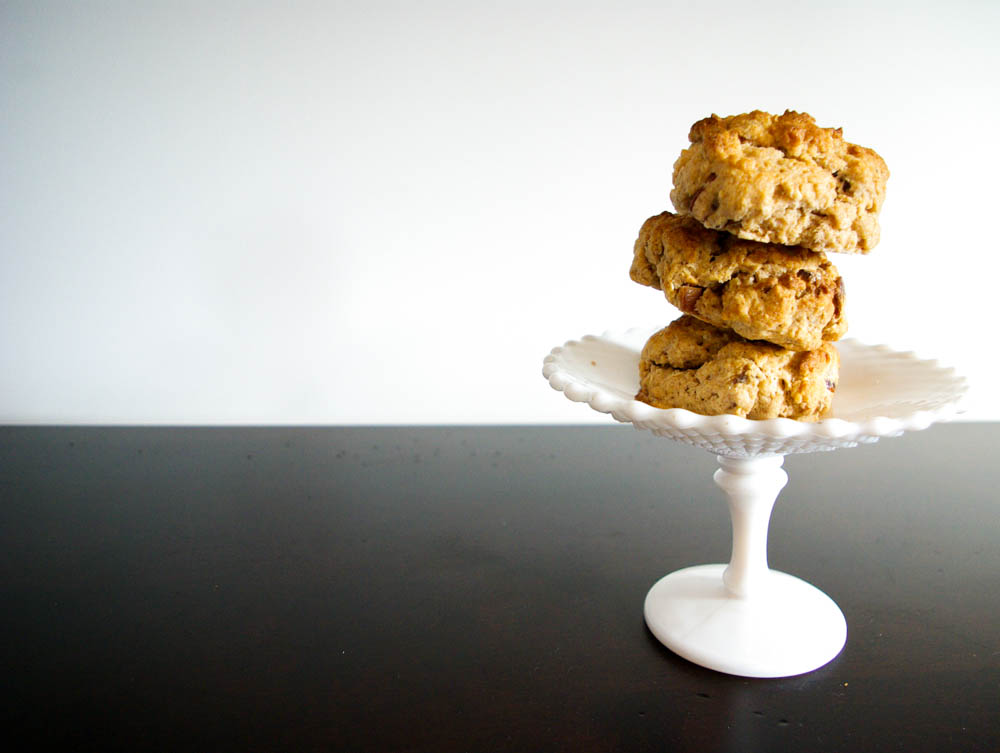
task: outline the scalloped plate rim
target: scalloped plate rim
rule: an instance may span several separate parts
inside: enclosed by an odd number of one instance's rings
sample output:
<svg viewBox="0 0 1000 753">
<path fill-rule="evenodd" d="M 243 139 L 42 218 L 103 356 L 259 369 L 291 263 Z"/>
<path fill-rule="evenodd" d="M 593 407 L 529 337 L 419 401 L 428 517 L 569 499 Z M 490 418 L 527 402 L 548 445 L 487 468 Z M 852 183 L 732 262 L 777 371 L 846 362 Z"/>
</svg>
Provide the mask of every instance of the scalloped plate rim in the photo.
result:
<svg viewBox="0 0 1000 753">
<path fill-rule="evenodd" d="M 968 390 L 968 381 L 953 368 L 942 364 L 936 359 L 921 358 L 913 351 L 899 351 L 884 343 L 869 344 L 851 337 L 840 340 L 837 345 L 847 345 L 861 352 L 875 352 L 932 369 L 952 379 L 952 393 L 935 408 L 914 411 L 902 417 L 874 415 L 857 422 L 833 416 L 814 422 L 804 422 L 788 418 L 750 419 L 730 414 L 704 415 L 681 408 L 659 408 L 611 393 L 581 379 L 559 362 L 559 354 L 569 348 L 593 341 L 623 345 L 623 337 L 630 333 L 653 332 L 655 328 L 631 327 L 625 330 L 607 330 L 600 335 L 588 334 L 553 348 L 543 361 L 543 374 L 551 386 L 571 400 L 588 404 L 593 410 L 610 415 L 620 422 L 633 424 L 640 428 L 660 428 L 712 430 L 726 436 L 763 435 L 771 439 L 803 439 L 853 441 L 860 437 L 882 437 L 897 436 L 905 431 L 922 430 L 934 423 L 944 421 L 962 413 L 960 403 Z M 589 393 L 579 398 L 572 396 L 566 392 L 573 384 Z M 625 421 L 614 415 L 616 409 L 628 417 Z M 600 399 L 604 406 L 593 404 Z"/>
</svg>

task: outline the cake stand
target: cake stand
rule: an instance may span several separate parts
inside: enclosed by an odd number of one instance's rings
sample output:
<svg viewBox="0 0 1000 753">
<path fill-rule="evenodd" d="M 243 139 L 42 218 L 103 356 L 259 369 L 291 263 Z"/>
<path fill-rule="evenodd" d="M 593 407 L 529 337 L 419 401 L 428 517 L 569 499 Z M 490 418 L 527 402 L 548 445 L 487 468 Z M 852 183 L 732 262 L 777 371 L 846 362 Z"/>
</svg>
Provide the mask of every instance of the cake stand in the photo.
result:
<svg viewBox="0 0 1000 753">
<path fill-rule="evenodd" d="M 801 674 L 823 666 L 839 654 L 846 641 L 846 620 L 837 605 L 823 592 L 799 578 L 767 568 L 767 533 L 772 507 L 788 476 L 781 467 L 785 455 L 850 447 L 924 428 L 955 415 L 968 384 L 953 370 L 882 345 L 866 345 L 850 339 L 836 343 L 841 356 L 840 378 L 831 417 L 814 423 L 786 419 L 750 420 L 731 415 L 705 416 L 682 409 L 659 409 L 637 401 L 639 352 L 653 330 L 635 329 L 584 337 L 553 349 L 544 362 L 543 373 L 552 387 L 571 399 L 639 428 L 710 451 L 717 456 L 720 466 L 713 478 L 727 496 L 732 522 L 732 552 L 730 562 L 685 568 L 663 577 L 649 590 L 644 607 L 645 620 L 653 635 L 678 655 L 713 670 L 746 677 L 781 677 Z"/>
</svg>

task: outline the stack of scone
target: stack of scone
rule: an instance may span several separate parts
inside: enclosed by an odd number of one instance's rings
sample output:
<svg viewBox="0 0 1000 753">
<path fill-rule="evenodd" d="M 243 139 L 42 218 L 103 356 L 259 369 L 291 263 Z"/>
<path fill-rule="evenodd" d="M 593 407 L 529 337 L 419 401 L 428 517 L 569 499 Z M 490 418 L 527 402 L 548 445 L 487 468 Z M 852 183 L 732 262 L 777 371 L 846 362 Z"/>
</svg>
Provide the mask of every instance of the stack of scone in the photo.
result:
<svg viewBox="0 0 1000 753">
<path fill-rule="evenodd" d="M 677 213 L 664 212 L 647 220 L 639 232 L 630 273 L 633 281 L 659 289 L 684 315 L 650 338 L 641 353 L 639 400 L 660 408 L 683 408 L 706 415 L 732 414 L 753 419 L 784 417 L 812 422 L 828 415 L 839 376 L 839 355 L 832 344 L 846 332 L 844 282 L 824 252 L 867 254 L 879 241 L 878 220 L 889 172 L 882 158 L 872 150 L 845 142 L 840 129 L 820 128 L 809 114 L 787 111 L 780 117 L 758 111 L 725 118 L 713 116 L 693 124 L 689 136 L 691 143 L 674 164 L 671 200 Z"/>
</svg>

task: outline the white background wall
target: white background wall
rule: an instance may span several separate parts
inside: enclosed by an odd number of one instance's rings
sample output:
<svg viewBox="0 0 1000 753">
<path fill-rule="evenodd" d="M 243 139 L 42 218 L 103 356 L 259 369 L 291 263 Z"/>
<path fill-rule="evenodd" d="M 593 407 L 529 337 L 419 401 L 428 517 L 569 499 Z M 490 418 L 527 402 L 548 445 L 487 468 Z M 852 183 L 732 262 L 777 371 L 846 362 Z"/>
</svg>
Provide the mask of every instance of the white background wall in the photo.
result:
<svg viewBox="0 0 1000 753">
<path fill-rule="evenodd" d="M 1000 2 L 966 0 L 946 2 L 496 2 L 15 2 L 1 1 L 0 15 L 0 422 L 326 423 L 610 421 L 551 392 L 540 375 L 543 355 L 566 339 L 618 327 L 665 324 L 677 314 L 658 293 L 628 280 L 632 244 L 642 220 L 669 207 L 671 168 L 692 122 L 711 113 L 799 109 L 882 154 L 892 170 L 879 247 L 868 257 L 834 257 L 847 282 L 851 336 L 917 351 L 959 367 L 973 382 L 969 417 L 999 419 L 992 329 L 996 320 L 996 198 Z"/>
</svg>

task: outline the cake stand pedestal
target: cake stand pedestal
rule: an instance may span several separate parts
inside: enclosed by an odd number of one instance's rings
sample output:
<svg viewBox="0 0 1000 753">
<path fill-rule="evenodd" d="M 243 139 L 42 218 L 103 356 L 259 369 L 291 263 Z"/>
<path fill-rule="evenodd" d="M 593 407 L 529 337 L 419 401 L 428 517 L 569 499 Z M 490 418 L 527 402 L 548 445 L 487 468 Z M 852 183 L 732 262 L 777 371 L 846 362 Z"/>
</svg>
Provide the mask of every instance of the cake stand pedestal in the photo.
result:
<svg viewBox="0 0 1000 753">
<path fill-rule="evenodd" d="M 780 456 L 751 459 L 735 459 L 722 456 L 714 478 L 728 495 L 733 531 L 732 557 L 728 565 L 715 564 L 691 567 L 666 575 L 650 589 L 643 610 L 648 628 L 666 646 L 689 661 L 723 672 L 750 677 L 774 677 L 800 674 L 826 664 L 840 652 L 846 641 L 846 620 L 838 607 L 825 593 L 798 578 L 768 568 L 766 554 L 768 524 L 774 501 L 787 480 Z"/>
<path fill-rule="evenodd" d="M 544 362 L 543 373 L 553 387 L 570 398 L 639 428 L 712 451 L 721 463 L 713 478 L 728 498 L 733 533 L 731 562 L 690 567 L 665 575 L 647 593 L 643 614 L 652 634 L 675 653 L 699 665 L 722 672 L 747 677 L 781 677 L 801 674 L 825 665 L 839 654 L 847 637 L 846 620 L 834 601 L 819 589 L 792 575 L 769 569 L 767 562 L 767 534 L 773 504 L 788 478 L 782 467 L 785 454 L 837 449 L 925 428 L 954 416 L 968 385 L 952 370 L 913 355 L 847 340 L 836 344 L 841 354 L 841 377 L 833 407 L 834 417 L 813 423 L 779 419 L 753 421 L 730 415 L 704 416 L 681 409 L 658 409 L 637 401 L 639 352 L 652 330 L 635 330 L 587 337 L 553 349 Z"/>
</svg>

